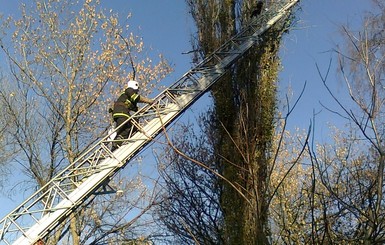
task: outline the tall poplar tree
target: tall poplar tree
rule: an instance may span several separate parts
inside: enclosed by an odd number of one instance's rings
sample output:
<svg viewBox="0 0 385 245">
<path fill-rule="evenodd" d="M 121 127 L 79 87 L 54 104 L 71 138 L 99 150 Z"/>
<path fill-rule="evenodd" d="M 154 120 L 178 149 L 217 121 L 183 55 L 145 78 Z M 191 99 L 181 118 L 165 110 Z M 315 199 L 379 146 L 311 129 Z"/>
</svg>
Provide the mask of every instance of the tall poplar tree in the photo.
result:
<svg viewBox="0 0 385 245">
<path fill-rule="evenodd" d="M 268 220 L 268 174 L 274 131 L 274 118 L 276 111 L 276 96 L 277 78 L 280 62 L 277 56 L 282 34 L 286 29 L 286 21 L 282 21 L 265 33 L 259 46 L 253 48 L 238 61 L 225 76 L 213 86 L 211 93 L 214 105 L 212 113 L 203 117 L 206 138 L 213 149 L 204 151 L 200 143 L 195 150 L 187 150 L 194 143 L 181 143 L 186 135 L 175 142 L 177 147 L 188 151 L 190 157 L 210 153 L 213 157 L 199 157 L 200 160 L 223 177 L 206 173 L 206 178 L 212 178 L 211 182 L 202 180 L 205 172 L 184 166 L 179 158 L 171 154 L 176 167 L 172 167 L 175 172 L 182 171 L 177 174 L 181 181 L 166 177 L 169 187 L 174 189 L 171 193 L 174 200 L 181 201 L 180 191 L 183 187 L 186 193 L 185 202 L 179 202 L 175 205 L 170 203 L 162 208 L 167 214 L 165 221 L 166 225 L 180 236 L 207 244 L 207 239 L 213 244 L 268 244 L 269 233 Z M 253 11 L 257 9 L 257 1 L 239 0 L 187 0 L 188 5 L 197 28 L 193 44 L 196 62 L 203 59 L 240 30 L 243 26 L 249 22 Z M 180 205 L 187 205 L 190 199 L 190 212 L 184 212 Z M 209 227 L 212 233 L 198 232 Z M 264 7 L 268 9 L 273 2 L 268 1 Z M 181 219 L 172 219 L 173 215 L 182 215 Z M 210 208 L 201 208 L 208 203 L 213 204 Z M 191 210 L 202 210 L 195 215 Z M 183 226 L 176 225 L 183 219 Z M 217 212 L 221 213 L 221 219 L 216 216 Z M 195 142 L 201 139 L 189 139 Z M 212 191 L 206 191 L 210 185 Z M 210 240 L 207 236 L 216 237 Z M 198 190 L 199 194 L 191 190 Z M 191 219 L 195 219 L 195 226 Z"/>
</svg>

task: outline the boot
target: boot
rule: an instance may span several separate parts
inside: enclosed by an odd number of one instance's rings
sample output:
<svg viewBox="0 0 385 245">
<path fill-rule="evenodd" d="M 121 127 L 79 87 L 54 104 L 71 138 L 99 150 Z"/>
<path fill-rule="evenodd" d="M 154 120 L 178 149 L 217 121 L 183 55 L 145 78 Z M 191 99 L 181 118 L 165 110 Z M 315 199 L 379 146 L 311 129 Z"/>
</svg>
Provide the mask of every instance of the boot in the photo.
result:
<svg viewBox="0 0 385 245">
<path fill-rule="evenodd" d="M 121 146 L 123 142 L 122 140 L 124 139 L 123 136 L 119 135 L 117 135 L 112 144 L 112 146 L 111 151 L 113 152 L 114 151 Z"/>
</svg>

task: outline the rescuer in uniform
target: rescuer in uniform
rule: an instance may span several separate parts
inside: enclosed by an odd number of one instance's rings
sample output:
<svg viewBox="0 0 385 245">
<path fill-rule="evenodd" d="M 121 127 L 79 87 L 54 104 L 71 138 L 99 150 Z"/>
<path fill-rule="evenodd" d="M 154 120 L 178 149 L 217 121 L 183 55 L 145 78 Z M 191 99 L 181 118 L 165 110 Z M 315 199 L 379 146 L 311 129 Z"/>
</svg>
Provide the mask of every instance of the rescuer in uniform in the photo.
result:
<svg viewBox="0 0 385 245">
<path fill-rule="evenodd" d="M 251 18 L 256 17 L 261 14 L 261 13 L 263 9 L 263 3 L 262 1 L 258 1 L 253 11 L 252 10 Z"/>
<path fill-rule="evenodd" d="M 131 80 L 127 82 L 127 87 L 124 91 L 119 97 L 114 104 L 112 115 L 117 127 L 122 126 L 118 129 L 117 134 L 114 141 L 112 145 L 112 152 L 123 143 L 122 139 L 128 139 L 131 128 L 131 124 L 129 120 L 125 125 L 121 125 L 130 117 L 130 110 L 135 112 L 138 110 L 137 103 L 144 103 L 151 104 L 155 101 L 138 94 L 139 89 L 139 85 L 137 81 Z M 133 130 L 134 133 L 137 130 Z"/>
</svg>

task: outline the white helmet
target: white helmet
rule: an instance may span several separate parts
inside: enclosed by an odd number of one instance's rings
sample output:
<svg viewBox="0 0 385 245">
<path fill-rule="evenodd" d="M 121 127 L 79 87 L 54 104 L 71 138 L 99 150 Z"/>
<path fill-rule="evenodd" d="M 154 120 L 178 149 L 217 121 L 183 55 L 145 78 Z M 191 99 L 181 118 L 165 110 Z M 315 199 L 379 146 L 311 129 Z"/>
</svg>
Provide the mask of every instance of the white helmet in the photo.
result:
<svg viewBox="0 0 385 245">
<path fill-rule="evenodd" d="M 135 90 L 138 90 L 139 89 L 139 85 L 137 81 L 131 80 L 127 82 L 127 88 L 131 88 Z"/>
</svg>

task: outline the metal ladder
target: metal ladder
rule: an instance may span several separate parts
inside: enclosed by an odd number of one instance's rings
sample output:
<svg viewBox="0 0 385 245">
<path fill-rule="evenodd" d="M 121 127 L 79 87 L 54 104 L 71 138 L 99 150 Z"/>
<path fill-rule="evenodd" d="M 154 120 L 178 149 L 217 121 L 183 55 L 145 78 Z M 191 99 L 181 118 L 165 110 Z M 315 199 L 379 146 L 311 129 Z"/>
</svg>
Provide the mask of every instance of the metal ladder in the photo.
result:
<svg viewBox="0 0 385 245">
<path fill-rule="evenodd" d="M 154 104 L 145 106 L 129 118 L 133 128 L 133 132 L 124 144 L 112 153 L 109 147 L 110 142 L 108 134 L 87 150 L 77 159 L 58 174 L 44 186 L 28 198 L 0 221 L 0 244 L 13 244 L 17 245 L 34 244 L 46 236 L 69 217 L 80 206 L 100 189 L 107 186 L 110 179 L 174 120 L 193 103 L 209 90 L 211 86 L 223 76 L 230 67 L 252 47 L 261 41 L 261 35 L 282 18 L 287 17 L 290 10 L 299 0 L 287 0 L 276 2 L 272 8 L 263 12 L 248 25 L 199 64 L 187 72 L 176 82 L 157 96 Z"/>
</svg>

